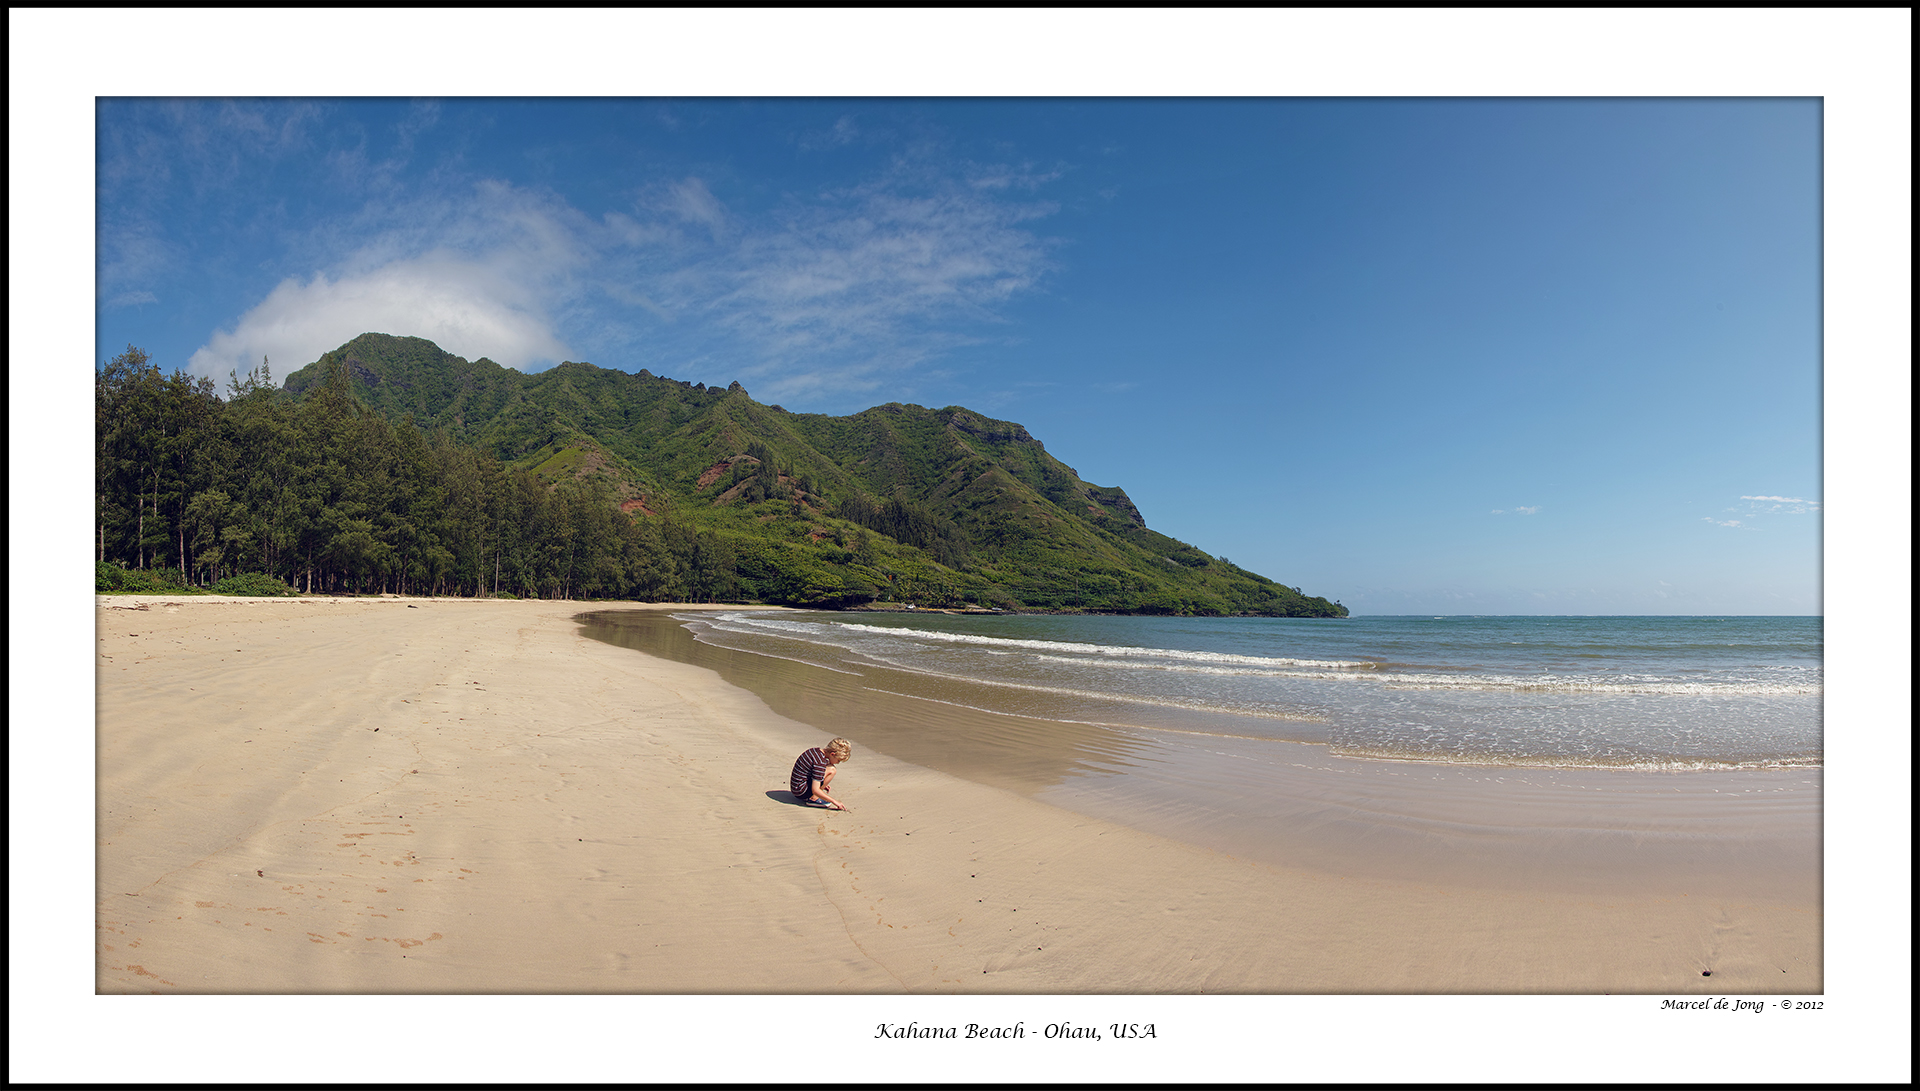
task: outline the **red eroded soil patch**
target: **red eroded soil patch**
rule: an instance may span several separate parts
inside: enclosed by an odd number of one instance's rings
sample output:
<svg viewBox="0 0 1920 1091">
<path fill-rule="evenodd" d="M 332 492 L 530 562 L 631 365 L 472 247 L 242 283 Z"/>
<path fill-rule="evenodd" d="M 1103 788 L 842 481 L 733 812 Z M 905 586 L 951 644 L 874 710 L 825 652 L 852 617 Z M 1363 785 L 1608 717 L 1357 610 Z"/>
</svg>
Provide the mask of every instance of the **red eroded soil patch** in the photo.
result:
<svg viewBox="0 0 1920 1091">
<path fill-rule="evenodd" d="M 759 460 L 748 455 L 737 455 L 715 463 L 702 472 L 697 482 L 697 489 L 704 489 L 712 484 L 729 471 L 736 462 L 746 462 L 757 466 Z"/>
</svg>

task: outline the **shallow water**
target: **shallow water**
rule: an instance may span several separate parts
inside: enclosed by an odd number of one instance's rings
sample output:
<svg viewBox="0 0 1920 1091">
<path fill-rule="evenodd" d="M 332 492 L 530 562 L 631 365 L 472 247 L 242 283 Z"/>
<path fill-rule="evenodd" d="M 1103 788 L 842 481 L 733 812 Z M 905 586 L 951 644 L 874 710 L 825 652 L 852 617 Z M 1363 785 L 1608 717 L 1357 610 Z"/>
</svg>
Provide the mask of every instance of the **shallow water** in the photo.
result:
<svg viewBox="0 0 1920 1091">
<path fill-rule="evenodd" d="M 1821 626 L 1818 618 L 1487 618 L 1233 619 L 760 612 L 742 610 L 703 615 L 686 622 L 703 643 L 857 671 L 879 667 L 970 687 L 979 708 L 1041 718 L 1321 742 L 1348 756 L 1530 766 L 1677 768 L 1799 767 L 1821 764 Z"/>
<path fill-rule="evenodd" d="M 611 610 L 583 616 L 586 636 L 711 669 L 761 696 L 774 711 L 903 760 L 1249 859 L 1343 874 L 1530 889 L 1734 894 L 1817 905 L 1819 882 L 1818 624 L 1712 624 L 1713 619 L 1476 619 L 1452 634 L 1407 618 L 1380 625 L 1290 620 L 915 616 L 738 611 L 673 614 Z M 1704 624 L 1634 625 L 1635 620 Z"/>
</svg>

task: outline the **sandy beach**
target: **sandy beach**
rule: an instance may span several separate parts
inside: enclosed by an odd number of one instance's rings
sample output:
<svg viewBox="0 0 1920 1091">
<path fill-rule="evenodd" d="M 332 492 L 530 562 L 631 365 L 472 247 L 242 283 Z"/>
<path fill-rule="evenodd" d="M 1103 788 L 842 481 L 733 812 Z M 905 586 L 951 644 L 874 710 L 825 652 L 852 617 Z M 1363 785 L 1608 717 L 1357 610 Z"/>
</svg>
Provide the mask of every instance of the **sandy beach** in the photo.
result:
<svg viewBox="0 0 1920 1091">
<path fill-rule="evenodd" d="M 110 596 L 98 598 L 98 992 L 917 993 L 1814 993 L 1823 987 L 1819 900 L 1626 886 L 1603 892 L 1382 877 L 1380 869 L 1286 866 L 1196 846 L 887 755 L 847 728 L 858 752 L 842 773 L 846 814 L 795 807 L 783 788 L 794 755 L 823 736 L 713 672 L 584 638 L 575 616 L 609 604 L 442 600 L 257 600 Z"/>
</svg>

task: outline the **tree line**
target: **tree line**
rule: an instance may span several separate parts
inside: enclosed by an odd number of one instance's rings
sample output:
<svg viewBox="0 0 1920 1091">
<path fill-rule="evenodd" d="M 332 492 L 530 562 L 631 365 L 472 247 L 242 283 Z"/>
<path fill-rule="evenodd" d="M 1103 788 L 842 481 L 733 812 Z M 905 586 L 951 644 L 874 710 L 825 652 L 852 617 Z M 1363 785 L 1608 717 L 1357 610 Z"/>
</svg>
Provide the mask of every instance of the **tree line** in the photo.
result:
<svg viewBox="0 0 1920 1091">
<path fill-rule="evenodd" d="M 184 587 L 210 587 L 235 576 L 259 573 L 302 593 L 369 593 L 709 601 L 733 591 L 733 549 L 712 532 L 676 520 L 634 519 L 621 513 L 606 484 L 575 477 L 553 484 L 439 433 L 425 434 L 409 420 L 389 422 L 353 399 L 344 369 L 335 366 L 321 385 L 299 400 L 274 386 L 268 364 L 232 381 L 223 399 L 210 379 L 163 374 L 144 351 L 131 346 L 96 372 L 96 549 L 104 586 L 114 570 L 160 574 Z"/>
</svg>

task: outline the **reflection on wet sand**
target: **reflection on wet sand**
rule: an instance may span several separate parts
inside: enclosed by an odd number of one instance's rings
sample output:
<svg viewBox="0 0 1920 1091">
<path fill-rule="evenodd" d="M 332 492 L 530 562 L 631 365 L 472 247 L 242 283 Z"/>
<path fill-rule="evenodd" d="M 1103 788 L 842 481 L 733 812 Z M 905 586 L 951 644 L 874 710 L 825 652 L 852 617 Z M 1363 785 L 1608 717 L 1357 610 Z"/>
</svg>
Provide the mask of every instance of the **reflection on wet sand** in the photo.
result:
<svg viewBox="0 0 1920 1091">
<path fill-rule="evenodd" d="M 774 712 L 907 762 L 1028 795 L 1089 774 L 1112 773 L 1136 764 L 1155 748 L 1150 742 L 1096 724 L 1066 723 L 977 710 L 988 698 L 966 683 L 828 658 L 831 649 L 819 649 L 824 661 L 815 665 L 720 647 L 700 641 L 681 622 L 663 611 L 609 611 L 581 614 L 582 634 L 595 640 L 716 671 L 727 682 L 758 694 Z"/>
</svg>

